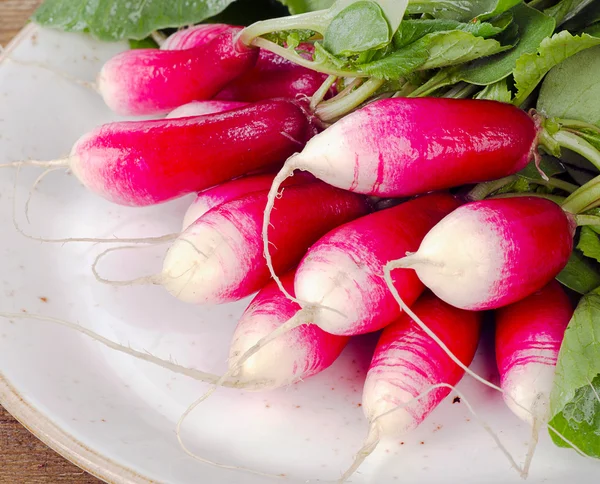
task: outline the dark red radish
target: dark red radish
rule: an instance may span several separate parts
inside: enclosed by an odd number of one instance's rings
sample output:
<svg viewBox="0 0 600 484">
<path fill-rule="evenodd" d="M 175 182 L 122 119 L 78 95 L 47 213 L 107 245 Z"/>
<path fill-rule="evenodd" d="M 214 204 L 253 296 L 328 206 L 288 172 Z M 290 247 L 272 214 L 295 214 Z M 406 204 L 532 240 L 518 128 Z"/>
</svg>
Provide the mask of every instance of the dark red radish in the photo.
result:
<svg viewBox="0 0 600 484">
<path fill-rule="evenodd" d="M 237 31 L 231 30 L 221 34 L 203 45 L 185 50 L 138 49 L 126 51 L 114 57 L 103 66 L 98 78 L 98 88 L 107 105 L 114 111 L 122 115 L 143 115 L 165 113 L 191 101 L 210 99 L 227 84 L 253 67 L 258 56 L 258 49 L 247 47 L 236 40 Z"/>
<path fill-rule="evenodd" d="M 296 273 L 295 288 L 296 295 L 304 307 L 310 309 L 311 321 L 324 330 L 334 334 L 353 335 L 376 331 L 400 317 L 400 310 L 383 277 L 383 267 L 385 263 L 418 248 L 424 236 L 444 217 L 461 204 L 447 192 L 420 197 L 347 223 L 331 231 L 312 246 L 301 262 Z M 394 272 L 394 285 L 405 300 L 410 306 L 420 295 L 425 288 L 412 269 Z"/>
<path fill-rule="evenodd" d="M 202 24 L 179 30 L 171 35 L 164 41 L 160 47 L 161 50 L 183 50 L 201 46 L 206 44 L 218 36 L 229 31 L 239 31 L 240 27 L 219 23 L 213 24 Z"/>
<path fill-rule="evenodd" d="M 237 370 L 233 379 L 241 384 L 249 384 L 253 382 L 262 382 L 260 388 L 276 388 L 292 384 L 325 370 L 336 360 L 348 342 L 348 337 L 331 335 L 312 324 L 306 324 L 297 327 L 283 335 L 264 350 L 245 361 Z M 256 295 L 242 316 L 235 330 L 230 348 L 229 361 L 230 368 L 235 366 L 238 358 L 262 338 L 281 326 L 299 310 L 299 306 L 284 295 L 275 282 L 271 281 Z M 282 276 L 282 282 L 288 291 L 293 292 L 294 270 Z"/>
<path fill-rule="evenodd" d="M 193 101 L 178 107 L 169 113 L 166 118 L 170 119 L 175 118 L 187 117 L 204 115 L 230 111 L 236 109 L 247 106 L 249 104 L 245 102 L 210 100 L 206 100 L 204 101 Z"/>
<path fill-rule="evenodd" d="M 417 251 L 387 265 L 389 269 L 406 268 L 414 269 L 422 282 L 442 300 L 459 308 L 474 310 L 494 309 L 523 299 L 546 285 L 565 267 L 573 248 L 573 237 L 576 226 L 575 218 L 552 201 L 537 197 L 513 197 L 472 202 L 462 206 L 444 218 L 426 235 Z"/>
<path fill-rule="evenodd" d="M 216 95 L 215 99 L 253 102 L 265 99 L 281 97 L 294 99 L 298 96 L 310 97 L 316 92 L 326 79 L 327 75 L 302 67 L 267 50 L 261 50 L 260 54 L 255 66 L 250 70 L 230 83 Z M 313 49 L 311 44 L 306 44 L 306 53 L 311 53 Z"/>
<path fill-rule="evenodd" d="M 87 188 L 109 200 L 123 205 L 142 206 L 164 202 L 192 192 L 202 190 L 244 174 L 269 167 L 283 160 L 302 146 L 315 133 L 301 105 L 289 100 L 272 100 L 258 103 L 233 111 L 203 116 L 145 121 L 111 123 L 97 128 L 79 139 L 75 144 L 68 159 L 49 162 L 18 162 L 10 165 L 68 166 Z"/>
<path fill-rule="evenodd" d="M 403 313 L 399 319 L 385 328 L 379 338 L 363 389 L 362 408 L 370 424 L 369 435 L 351 468 L 342 477 L 341 482 L 350 477 L 383 437 L 396 437 L 405 434 L 419 426 L 450 392 L 450 388 L 456 385 L 464 374 L 464 370 L 453 361 L 440 346 L 407 315 Z M 416 302 L 413 308 L 427 325 L 466 367 L 471 363 L 478 345 L 482 317 L 481 313 L 462 310 L 448 305 L 428 292 Z"/>
<path fill-rule="evenodd" d="M 199 218 L 211 209 L 226 202 L 233 200 L 254 192 L 263 191 L 267 191 L 270 187 L 274 178 L 275 174 L 259 174 L 261 175 L 246 176 L 232 180 L 205 190 L 199 193 L 186 212 L 184 216 L 183 225 L 183 231 Z M 292 186 L 316 181 L 310 174 L 300 174 L 287 180 L 283 186 Z"/>
</svg>

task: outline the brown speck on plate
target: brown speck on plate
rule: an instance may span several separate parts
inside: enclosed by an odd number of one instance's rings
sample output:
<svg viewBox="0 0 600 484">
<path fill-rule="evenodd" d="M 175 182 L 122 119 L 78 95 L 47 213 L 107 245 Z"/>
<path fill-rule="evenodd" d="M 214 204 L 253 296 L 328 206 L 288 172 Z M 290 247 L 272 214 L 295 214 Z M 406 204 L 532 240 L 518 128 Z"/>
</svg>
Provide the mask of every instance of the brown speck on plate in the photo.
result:
<svg viewBox="0 0 600 484">
<path fill-rule="evenodd" d="M 460 403 L 461 401 L 460 397 L 458 396 L 457 396 L 453 398 L 452 402 L 453 404 L 457 403 Z"/>
<path fill-rule="evenodd" d="M 421 440 L 420 445 L 424 445 L 424 441 L 422 441 Z"/>
<path fill-rule="evenodd" d="M 40 301 L 41 301 L 45 303 L 49 302 L 48 301 L 48 298 L 44 296 L 41 296 L 39 297 Z"/>
</svg>

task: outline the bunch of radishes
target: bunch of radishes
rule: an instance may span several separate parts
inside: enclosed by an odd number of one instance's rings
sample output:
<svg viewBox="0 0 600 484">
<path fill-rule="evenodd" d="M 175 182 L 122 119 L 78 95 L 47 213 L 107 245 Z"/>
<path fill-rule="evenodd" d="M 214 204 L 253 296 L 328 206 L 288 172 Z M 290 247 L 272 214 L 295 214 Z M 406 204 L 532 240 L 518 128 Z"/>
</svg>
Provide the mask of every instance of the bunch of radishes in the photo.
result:
<svg viewBox="0 0 600 484">
<path fill-rule="evenodd" d="M 364 386 L 363 409 L 373 428 L 363 453 L 369 453 L 383 435 L 403 433 L 418 426 L 462 377 L 477 348 L 483 311 L 495 309 L 497 358 L 503 394 L 511 410 L 537 428 L 545 419 L 558 351 L 573 307 L 554 277 L 565 267 L 572 250 L 577 217 L 551 200 L 533 196 L 468 201 L 459 187 L 509 177 L 537 159 L 543 124 L 517 107 L 493 101 L 393 97 L 368 103 L 329 126 L 315 115 L 310 96 L 324 97 L 337 85 L 326 76 L 239 41 L 238 27 L 218 24 L 199 26 L 177 32 L 158 49 L 126 51 L 109 61 L 100 72 L 98 88 L 112 110 L 127 115 L 171 114 L 157 120 L 111 123 L 88 133 L 76 143 L 69 158 L 52 164 L 67 164 L 87 188 L 116 203 L 139 206 L 161 203 L 192 192 L 198 192 L 183 221 L 183 230 L 166 253 L 162 274 L 147 279 L 184 301 L 196 304 L 215 304 L 238 300 L 259 291 L 239 321 L 230 349 L 230 371 L 216 382 L 244 388 L 267 389 L 292 384 L 326 369 L 336 360 L 351 336 L 382 330 Z M 312 57 L 312 44 L 306 43 L 303 52 Z"/>
</svg>

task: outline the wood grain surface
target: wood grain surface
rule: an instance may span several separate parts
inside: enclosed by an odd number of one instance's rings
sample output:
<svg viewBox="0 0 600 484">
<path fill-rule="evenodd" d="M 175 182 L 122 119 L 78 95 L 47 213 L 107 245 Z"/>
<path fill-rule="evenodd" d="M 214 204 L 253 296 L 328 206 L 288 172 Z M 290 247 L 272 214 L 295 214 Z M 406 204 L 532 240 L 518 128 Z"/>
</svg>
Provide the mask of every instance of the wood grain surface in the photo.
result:
<svg viewBox="0 0 600 484">
<path fill-rule="evenodd" d="M 101 482 L 67 461 L 46 446 L 23 427 L 0 406 L 0 484 L 97 484 Z M 33 11 L 42 0 L 0 0 L 0 45 L 6 45 L 10 40 L 25 24 Z"/>
</svg>

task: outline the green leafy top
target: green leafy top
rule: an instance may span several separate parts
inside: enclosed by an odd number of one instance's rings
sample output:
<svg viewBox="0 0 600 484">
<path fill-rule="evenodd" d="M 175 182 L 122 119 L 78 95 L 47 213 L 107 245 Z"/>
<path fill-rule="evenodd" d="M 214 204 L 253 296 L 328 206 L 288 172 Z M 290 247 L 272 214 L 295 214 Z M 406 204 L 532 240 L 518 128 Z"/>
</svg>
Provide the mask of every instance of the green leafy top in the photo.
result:
<svg viewBox="0 0 600 484">
<path fill-rule="evenodd" d="M 221 12 L 235 0 L 173 0 L 169 1 L 159 0 L 130 0 L 126 2 L 118 0 L 99 0 L 92 2 L 88 0 L 46 0 L 34 14 L 33 20 L 42 25 L 70 31 L 88 31 L 98 39 L 111 41 L 127 38 L 141 40 L 157 29 L 187 25 L 200 22 Z"/>
<path fill-rule="evenodd" d="M 551 70 L 546 77 L 542 85 L 536 108 L 547 116 L 580 120 L 600 126 L 600 45 L 585 50 L 566 59 Z"/>
<path fill-rule="evenodd" d="M 563 31 L 550 37 L 544 39 L 536 52 L 522 55 L 517 61 L 515 69 L 513 73 L 517 90 L 517 94 L 515 100 L 515 104 L 520 105 L 539 83 L 546 74 L 555 66 L 561 63 L 570 57 L 584 50 L 595 46 L 600 45 L 600 37 L 595 37 L 585 34 L 578 36 L 574 36 L 567 31 Z"/>
<path fill-rule="evenodd" d="M 569 324 L 561 347 L 557 364 L 555 381 L 550 403 L 551 420 L 550 424 L 581 450 L 591 456 L 600 457 L 600 294 L 593 292 L 582 298 Z M 559 445 L 569 446 L 559 437 L 551 431 L 552 439 Z"/>
</svg>

